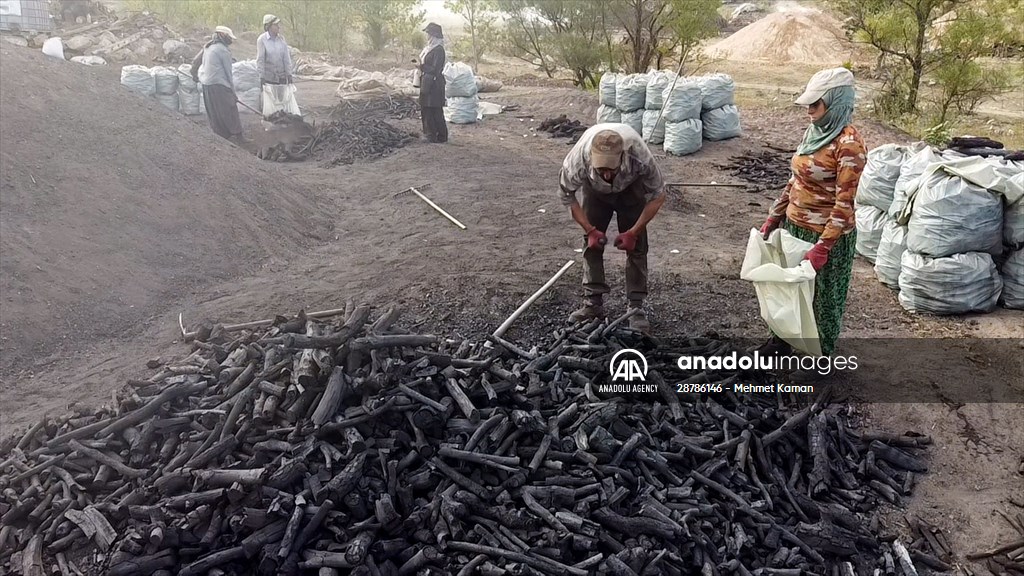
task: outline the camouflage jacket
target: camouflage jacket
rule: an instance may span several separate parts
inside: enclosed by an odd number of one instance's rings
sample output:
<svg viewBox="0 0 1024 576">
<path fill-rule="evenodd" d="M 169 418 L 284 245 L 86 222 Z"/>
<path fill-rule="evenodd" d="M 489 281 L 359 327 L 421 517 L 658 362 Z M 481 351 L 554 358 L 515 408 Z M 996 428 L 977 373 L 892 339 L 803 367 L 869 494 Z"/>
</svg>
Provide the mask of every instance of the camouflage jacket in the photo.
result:
<svg viewBox="0 0 1024 576">
<path fill-rule="evenodd" d="M 854 202 L 861 174 L 866 163 L 866 150 L 864 141 L 854 126 L 847 126 L 832 142 L 810 155 L 794 155 L 791 162 L 792 174 L 784 191 L 771 207 L 769 216 L 777 218 L 784 217 L 796 225 L 821 234 L 821 241 L 830 245 L 843 235 L 855 230 Z"/>
</svg>

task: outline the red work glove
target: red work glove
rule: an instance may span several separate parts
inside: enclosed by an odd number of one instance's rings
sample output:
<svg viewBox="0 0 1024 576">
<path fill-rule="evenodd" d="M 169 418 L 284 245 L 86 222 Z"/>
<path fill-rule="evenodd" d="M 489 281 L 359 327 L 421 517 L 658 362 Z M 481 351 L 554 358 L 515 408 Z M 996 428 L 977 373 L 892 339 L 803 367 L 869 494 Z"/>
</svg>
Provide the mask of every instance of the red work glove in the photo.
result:
<svg viewBox="0 0 1024 576">
<path fill-rule="evenodd" d="M 810 261 L 811 264 L 815 271 L 819 271 L 826 265 L 831 247 L 828 245 L 821 242 L 818 242 L 806 253 L 804 259 Z"/>
<path fill-rule="evenodd" d="M 626 252 L 630 252 L 634 250 L 636 246 L 637 238 L 635 233 L 630 231 L 619 233 L 614 242 L 615 247 Z"/>
<path fill-rule="evenodd" d="M 764 223 L 760 229 L 760 233 L 761 233 L 764 240 L 767 240 L 771 232 L 778 228 L 781 222 L 781 218 L 775 217 L 769 217 Z"/>
<path fill-rule="evenodd" d="M 607 241 L 606 236 L 603 232 L 595 227 L 587 235 L 588 248 L 595 249 L 599 249 L 603 248 Z"/>
</svg>

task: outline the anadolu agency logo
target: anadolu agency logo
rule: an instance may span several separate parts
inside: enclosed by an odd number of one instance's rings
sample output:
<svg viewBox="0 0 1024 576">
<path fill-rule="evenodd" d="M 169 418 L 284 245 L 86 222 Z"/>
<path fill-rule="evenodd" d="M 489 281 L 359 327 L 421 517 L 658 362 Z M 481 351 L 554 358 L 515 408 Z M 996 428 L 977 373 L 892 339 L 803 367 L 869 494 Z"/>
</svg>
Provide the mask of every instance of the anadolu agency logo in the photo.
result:
<svg viewBox="0 0 1024 576">
<path fill-rule="evenodd" d="M 638 351 L 633 349 L 622 349 L 614 354 L 611 359 L 609 369 L 613 382 L 620 381 L 631 382 L 635 380 L 645 381 L 648 370 L 648 363 L 644 355 Z"/>
<path fill-rule="evenodd" d="M 657 385 L 645 383 L 649 367 L 647 360 L 642 353 L 634 349 L 622 349 L 615 353 L 609 361 L 609 371 L 612 383 L 598 386 L 599 392 L 612 393 L 649 393 L 657 391 Z"/>
</svg>

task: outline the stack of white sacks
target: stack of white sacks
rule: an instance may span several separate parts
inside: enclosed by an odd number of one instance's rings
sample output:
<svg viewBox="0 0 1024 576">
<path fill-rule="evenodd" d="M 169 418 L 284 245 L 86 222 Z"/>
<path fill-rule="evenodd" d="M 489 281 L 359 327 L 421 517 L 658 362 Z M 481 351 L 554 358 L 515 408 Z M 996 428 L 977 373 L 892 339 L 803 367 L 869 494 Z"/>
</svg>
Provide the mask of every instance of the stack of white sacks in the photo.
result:
<svg viewBox="0 0 1024 576">
<path fill-rule="evenodd" d="M 261 96 L 262 92 L 256 60 L 246 60 L 232 63 L 232 74 L 235 93 L 240 101 L 254 110 L 261 110 Z M 254 113 L 240 104 L 238 108 L 241 113 Z"/>
<path fill-rule="evenodd" d="M 616 79 L 615 95 L 616 107 L 620 115 L 620 122 L 633 128 L 638 134 L 642 134 L 648 82 L 650 78 L 648 74 L 632 74 L 630 75 L 619 75 Z"/>
<path fill-rule="evenodd" d="M 472 68 L 467 64 L 460 62 L 450 62 L 445 65 L 443 72 L 446 83 L 446 104 L 449 114 L 449 121 L 454 124 L 469 124 L 477 122 L 479 115 L 479 88 Z"/>
<path fill-rule="evenodd" d="M 1000 270 L 1003 281 L 1002 302 L 1006 308 L 1024 310 L 1024 197 L 1015 202 L 1004 205 L 1003 239 L 1006 257 Z M 1018 176 L 1024 177 L 1024 166 L 1020 166 Z"/>
<path fill-rule="evenodd" d="M 730 76 L 718 73 L 703 77 L 699 79 L 702 96 L 702 107 L 701 120 L 703 128 L 703 137 L 708 140 L 713 141 L 723 140 L 739 136 L 741 134 L 739 113 L 734 101 L 735 85 Z"/>
<path fill-rule="evenodd" d="M 155 95 L 156 100 L 169 109 L 176 111 L 180 111 L 180 106 L 178 94 L 179 86 L 179 74 L 175 69 L 157 66 L 151 70 L 154 79 Z"/>
<path fill-rule="evenodd" d="M 121 84 L 132 91 L 155 99 L 167 108 L 189 115 L 205 114 L 201 99 L 201 87 L 191 80 L 190 64 L 182 64 L 177 70 L 160 66 L 151 68 L 138 65 L 123 66 L 121 73 Z"/>
<path fill-rule="evenodd" d="M 887 144 L 870 151 L 856 198 L 857 252 L 875 263 L 875 274 L 883 284 L 899 292 L 899 301 L 907 311 L 937 314 L 954 314 L 991 311 L 1001 298 L 1006 307 L 1024 308 L 1024 200 L 1024 166 L 998 158 L 967 157 L 952 151 L 940 152 L 922 143 L 906 147 Z M 995 263 L 1006 256 L 1001 276 Z"/>
<path fill-rule="evenodd" d="M 682 156 L 701 150 L 703 135 L 703 125 L 701 120 L 702 94 L 700 84 L 692 78 L 679 78 L 674 87 L 670 86 L 665 88 L 663 107 L 665 126 L 664 151 L 669 154 Z"/>
<path fill-rule="evenodd" d="M 616 106 L 616 90 L 617 74 L 613 73 L 606 73 L 601 78 L 599 84 L 599 106 L 597 112 L 597 123 L 619 123 L 621 120 L 621 115 Z"/>
<path fill-rule="evenodd" d="M 665 137 L 665 123 L 663 111 L 664 96 L 676 78 L 676 73 L 669 71 L 657 71 L 650 73 L 646 87 L 644 111 L 642 117 L 642 138 L 650 144 L 663 144 Z"/>
<path fill-rule="evenodd" d="M 603 74 L 599 84 L 599 105 L 596 119 L 598 123 L 623 123 L 633 128 L 650 144 L 662 144 L 667 153 L 675 155 L 691 154 L 701 149 L 703 139 L 721 140 L 741 135 L 738 109 L 734 104 L 735 85 L 729 76 L 721 74 L 699 77 L 677 77 L 673 71 L 652 71 L 644 74 Z"/>
<path fill-rule="evenodd" d="M 155 80 L 150 69 L 146 67 L 138 65 L 127 65 L 122 68 L 120 78 L 121 84 L 131 91 L 147 96 L 154 96 L 156 92 Z"/>
<path fill-rule="evenodd" d="M 191 66 L 188 64 L 183 64 L 178 67 L 179 72 L 178 91 L 180 110 L 184 115 L 194 115 L 205 114 L 205 107 L 203 102 L 201 85 L 192 81 L 191 74 Z"/>
</svg>

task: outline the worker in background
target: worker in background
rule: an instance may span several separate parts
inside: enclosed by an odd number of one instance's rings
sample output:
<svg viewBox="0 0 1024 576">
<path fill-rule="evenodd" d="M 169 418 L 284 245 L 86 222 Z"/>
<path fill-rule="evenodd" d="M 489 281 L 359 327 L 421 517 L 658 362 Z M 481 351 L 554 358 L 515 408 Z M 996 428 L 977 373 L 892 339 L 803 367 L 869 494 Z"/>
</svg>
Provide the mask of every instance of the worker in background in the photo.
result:
<svg viewBox="0 0 1024 576">
<path fill-rule="evenodd" d="M 427 35 L 427 43 L 419 55 L 418 64 L 420 75 L 419 99 L 424 137 L 429 143 L 443 143 L 448 141 L 448 131 L 443 111 L 445 104 L 445 79 L 443 74 L 446 58 L 442 28 L 437 23 L 429 23 L 423 30 Z"/>
<path fill-rule="evenodd" d="M 204 102 L 210 124 L 215 134 L 246 148 L 251 144 L 244 138 L 237 105 L 238 99 L 234 89 L 232 70 L 232 57 L 229 47 L 235 37 L 231 29 L 225 26 L 217 26 L 213 37 L 193 60 L 191 68 L 191 74 L 194 81 L 202 85 Z"/>
<path fill-rule="evenodd" d="M 629 321 L 630 328 L 647 333 L 651 326 L 643 311 L 648 288 L 648 240 L 647 227 L 665 202 L 664 180 L 651 152 L 639 133 L 625 124 L 601 123 L 586 130 L 564 160 L 560 174 L 560 195 L 563 205 L 569 207 L 571 216 L 584 230 L 584 306 L 570 315 L 570 321 L 576 322 L 605 317 L 603 298 L 609 291 L 604 272 L 604 253 L 607 229 L 614 213 L 619 232 L 613 243 L 615 247 L 626 252 L 625 282 L 629 311 L 636 311 Z M 582 193 L 582 205 L 576 198 L 578 190 Z"/>
<path fill-rule="evenodd" d="M 796 101 L 797 105 L 806 106 L 810 122 L 791 162 L 792 175 L 785 189 L 770 208 L 769 215 L 760 230 L 766 240 L 771 232 L 784 224 L 790 235 L 814 244 L 804 257 L 816 271 L 813 307 L 822 355 L 831 357 L 840 332 L 855 253 L 856 233 L 854 202 L 866 160 L 865 142 L 852 122 L 855 100 L 854 76 L 846 67 L 819 71 L 809 81 L 804 92 Z M 786 343 L 774 336 L 762 349 L 763 354 L 789 354 L 791 349 Z M 815 371 L 793 377 L 821 377 Z"/>
<path fill-rule="evenodd" d="M 292 73 L 293 65 L 289 48 L 285 39 L 280 33 L 281 19 L 272 14 L 266 14 L 263 18 L 264 33 L 257 38 L 257 68 L 262 94 L 262 113 L 265 118 L 280 110 L 297 115 L 300 113 L 294 94 L 295 90 Z"/>
</svg>

